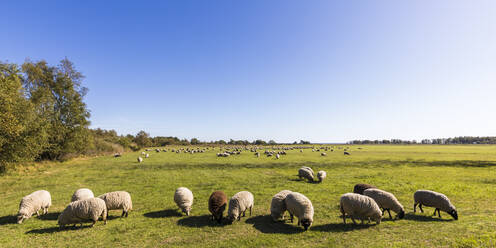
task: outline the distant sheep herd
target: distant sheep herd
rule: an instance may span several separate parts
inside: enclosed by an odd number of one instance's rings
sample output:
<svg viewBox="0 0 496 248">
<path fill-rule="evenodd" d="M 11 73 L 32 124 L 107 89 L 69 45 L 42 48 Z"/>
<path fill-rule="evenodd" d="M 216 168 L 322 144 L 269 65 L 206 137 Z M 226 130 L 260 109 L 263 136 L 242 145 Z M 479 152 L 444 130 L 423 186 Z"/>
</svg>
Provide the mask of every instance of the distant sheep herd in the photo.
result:
<svg viewBox="0 0 496 248">
<path fill-rule="evenodd" d="M 127 217 L 133 207 L 130 193 L 123 191 L 118 191 L 106 193 L 96 197 L 90 189 L 82 188 L 75 191 L 71 197 L 71 201 L 61 213 L 58 218 L 58 225 L 62 228 L 68 225 L 82 224 L 88 221 L 92 222 L 91 227 L 101 218 L 106 225 L 110 210 L 122 210 L 122 217 Z M 393 194 L 369 184 L 356 184 L 353 189 L 353 193 L 346 193 L 340 196 L 339 209 L 342 215 L 343 223 L 346 224 L 346 217 L 349 216 L 355 225 L 357 219 L 362 223 L 373 221 L 379 224 L 385 213 L 389 213 L 389 218 L 393 220 L 390 211 L 396 213 L 395 219 L 401 219 L 405 217 L 405 210 L 403 206 Z M 298 219 L 297 225 L 302 227 L 307 231 L 313 223 L 314 210 L 311 200 L 301 193 L 283 190 L 273 196 L 270 203 L 270 215 L 273 221 L 284 221 L 285 212 L 289 212 L 289 219 L 292 224 L 294 216 Z M 231 223 L 246 216 L 246 211 L 251 217 L 254 204 L 254 197 L 251 192 L 243 191 L 237 193 L 229 199 L 223 191 L 214 191 L 208 199 L 208 209 L 211 214 L 211 220 L 221 223 L 227 208 L 227 221 Z M 456 208 L 444 194 L 428 190 L 418 190 L 413 194 L 414 204 L 413 208 L 415 214 L 417 205 L 422 213 L 422 206 L 435 208 L 434 215 L 441 217 L 440 211 L 446 212 L 457 221 L 458 217 Z M 38 190 L 22 198 L 17 216 L 17 222 L 20 224 L 33 215 L 47 214 L 52 202 L 50 193 L 45 190 Z M 194 198 L 191 190 L 183 186 L 175 190 L 173 199 L 180 210 L 187 216 L 191 215 Z M 298 170 L 298 177 L 302 180 L 315 181 L 322 183 L 326 177 L 326 172 L 321 170 L 316 176 L 312 168 L 304 166 Z M 170 149 L 171 152 L 201 153 L 209 148 L 199 149 L 180 148 L 182 149 Z M 241 149 L 230 149 L 216 155 L 220 157 L 241 154 Z M 276 152 L 267 150 L 263 153 L 270 157 L 275 154 L 277 158 L 286 154 L 285 150 Z M 313 149 L 316 153 L 321 150 L 330 151 L 329 147 L 322 149 Z M 256 156 L 260 157 L 260 152 L 252 149 Z M 143 152 L 142 154 L 146 159 L 150 154 Z M 139 156 L 137 162 L 142 162 L 143 158 Z M 155 152 L 168 151 L 156 149 Z M 301 153 L 304 147 L 298 147 Z M 320 155 L 326 156 L 325 152 Z"/>
</svg>

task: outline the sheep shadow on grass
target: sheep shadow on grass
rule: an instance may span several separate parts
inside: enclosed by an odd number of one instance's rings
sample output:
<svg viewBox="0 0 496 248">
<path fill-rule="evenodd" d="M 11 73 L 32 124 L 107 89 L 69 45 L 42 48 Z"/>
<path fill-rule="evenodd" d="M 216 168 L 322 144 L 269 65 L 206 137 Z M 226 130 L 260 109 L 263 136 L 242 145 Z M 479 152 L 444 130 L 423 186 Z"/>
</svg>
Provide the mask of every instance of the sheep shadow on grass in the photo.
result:
<svg viewBox="0 0 496 248">
<path fill-rule="evenodd" d="M 314 180 L 315 181 L 311 181 L 304 179 L 296 179 L 292 178 L 287 180 L 290 180 L 288 181 L 299 182 L 304 182 L 312 184 L 318 184 L 321 182 Z"/>
<path fill-rule="evenodd" d="M 340 223 L 328 223 L 330 224 L 326 224 L 313 226 L 310 229 L 314 231 L 327 232 L 345 232 L 357 230 L 366 229 L 375 226 L 374 224 L 360 224 L 346 223 L 348 224 Z"/>
<path fill-rule="evenodd" d="M 435 221 L 442 222 L 447 222 L 454 221 L 447 213 L 446 216 L 449 216 L 450 219 L 447 218 L 445 219 L 438 218 L 436 214 L 436 216 L 432 216 L 426 215 L 421 214 L 407 213 L 404 218 L 405 220 L 409 220 L 425 222 L 431 222 Z"/>
<path fill-rule="evenodd" d="M 51 213 L 51 212 L 43 215 L 41 215 L 36 218 L 43 220 L 57 220 L 59 215 L 60 215 L 61 212 L 55 212 Z"/>
<path fill-rule="evenodd" d="M 6 216 L 0 217 L 0 226 L 3 225 L 12 224 L 16 224 L 17 222 L 17 217 L 14 215 L 8 215 Z"/>
<path fill-rule="evenodd" d="M 203 215 L 201 216 L 191 216 L 183 218 L 179 220 L 178 220 L 177 224 L 183 226 L 201 228 L 208 226 L 209 227 L 220 227 L 224 226 L 228 224 L 227 222 L 228 222 L 226 218 L 223 218 L 221 224 L 216 221 L 211 219 L 211 215 Z"/>
<path fill-rule="evenodd" d="M 253 227 L 263 233 L 282 234 L 293 234 L 300 233 L 305 231 L 303 227 L 296 226 L 296 224 L 286 223 L 282 221 L 274 222 L 270 215 L 262 215 L 260 216 L 255 216 L 250 218 L 246 220 L 246 223 L 253 224 Z"/>
<path fill-rule="evenodd" d="M 144 216 L 150 218 L 158 218 L 175 217 L 181 217 L 182 215 L 180 212 L 175 209 L 166 209 L 164 210 L 156 211 L 145 213 Z"/>
<path fill-rule="evenodd" d="M 91 225 L 84 225 L 81 227 L 82 226 L 71 227 L 73 226 L 68 226 L 64 228 L 60 228 L 59 226 L 44 228 L 38 229 L 34 229 L 27 232 L 25 233 L 28 234 L 47 234 L 51 233 L 68 231 L 84 229 L 89 228 L 91 228 Z"/>
</svg>

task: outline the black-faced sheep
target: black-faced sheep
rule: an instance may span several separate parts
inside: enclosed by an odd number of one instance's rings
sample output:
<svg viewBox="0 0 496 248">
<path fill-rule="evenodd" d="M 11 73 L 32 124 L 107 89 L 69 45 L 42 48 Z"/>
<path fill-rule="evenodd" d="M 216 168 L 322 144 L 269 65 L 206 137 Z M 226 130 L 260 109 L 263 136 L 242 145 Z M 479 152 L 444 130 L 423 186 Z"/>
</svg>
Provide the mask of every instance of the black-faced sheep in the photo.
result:
<svg viewBox="0 0 496 248">
<path fill-rule="evenodd" d="M 301 224 L 306 231 L 312 225 L 313 221 L 314 210 L 311 201 L 307 197 L 300 193 L 296 192 L 292 192 L 286 195 L 285 202 L 287 209 L 290 214 L 290 220 L 292 223 L 295 215 L 298 219 L 298 226 Z"/>
<path fill-rule="evenodd" d="M 455 220 L 458 220 L 458 216 L 457 211 L 454 205 L 452 204 L 447 196 L 441 193 L 436 192 L 428 190 L 419 190 L 414 193 L 414 214 L 416 210 L 417 203 L 422 213 L 423 212 L 422 205 L 435 208 L 434 214 L 435 216 L 436 210 L 440 219 L 441 217 L 440 210 L 444 211 L 451 215 Z"/>
</svg>

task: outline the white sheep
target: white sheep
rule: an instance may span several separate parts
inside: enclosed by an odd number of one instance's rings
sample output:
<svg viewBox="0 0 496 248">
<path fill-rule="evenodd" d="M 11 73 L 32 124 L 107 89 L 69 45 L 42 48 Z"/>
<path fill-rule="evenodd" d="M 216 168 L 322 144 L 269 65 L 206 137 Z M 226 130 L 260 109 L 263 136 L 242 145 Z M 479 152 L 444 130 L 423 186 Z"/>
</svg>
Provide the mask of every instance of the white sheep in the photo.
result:
<svg viewBox="0 0 496 248">
<path fill-rule="evenodd" d="M 276 159 L 279 159 L 280 157 L 280 155 L 278 154 L 276 154 Z"/>
<path fill-rule="evenodd" d="M 138 163 L 139 163 L 143 162 L 143 158 L 139 156 L 137 159 Z"/>
<path fill-rule="evenodd" d="M 375 201 L 382 210 L 382 216 L 387 209 L 390 218 L 392 219 L 391 215 L 390 210 L 392 210 L 396 213 L 398 218 L 401 219 L 404 217 L 405 213 L 403 205 L 401 204 L 393 194 L 379 189 L 374 188 L 370 188 L 363 191 L 363 195 L 370 197 L 375 200 Z"/>
<path fill-rule="evenodd" d="M 228 220 L 232 222 L 232 221 L 241 219 L 241 215 L 242 213 L 244 218 L 245 214 L 245 213 L 248 208 L 250 211 L 250 216 L 251 216 L 254 203 L 254 198 L 253 194 L 247 191 L 242 191 L 237 193 L 231 198 L 229 202 L 228 213 Z"/>
<path fill-rule="evenodd" d="M 183 187 L 179 187 L 181 188 L 176 189 L 174 196 L 174 200 L 178 207 L 188 216 L 189 216 L 192 207 L 193 201 L 193 194 L 190 189 Z"/>
<path fill-rule="evenodd" d="M 321 182 L 326 178 L 326 172 L 321 170 L 321 172 L 320 170 L 317 174 L 317 177 L 320 183 Z"/>
<path fill-rule="evenodd" d="M 116 191 L 112 192 L 106 193 L 97 197 L 103 200 L 104 200 L 107 207 L 107 217 L 108 215 L 108 211 L 111 210 L 115 210 L 122 209 L 123 211 L 121 217 L 127 217 L 130 210 L 132 210 L 132 202 L 131 197 L 129 193 L 124 191 Z"/>
<path fill-rule="evenodd" d="M 271 217 L 272 217 L 274 221 L 278 221 L 280 218 L 284 219 L 284 214 L 287 209 L 285 202 L 286 196 L 293 191 L 283 190 L 273 196 L 271 203 L 270 212 L 271 210 Z"/>
<path fill-rule="evenodd" d="M 322 151 L 321 156 L 327 156 L 327 155 L 324 151 L 323 153 Z"/>
<path fill-rule="evenodd" d="M 286 197 L 285 201 L 286 207 L 290 215 L 290 220 L 292 224 L 295 215 L 298 219 L 298 226 L 301 224 L 306 231 L 312 225 L 314 212 L 313 206 L 311 202 L 307 197 L 300 193 L 296 192 L 290 192 Z"/>
<path fill-rule="evenodd" d="M 370 197 L 354 193 L 347 193 L 342 195 L 340 199 L 340 210 L 342 214 L 344 224 L 346 224 L 346 213 L 350 216 L 354 224 L 356 223 L 354 218 L 361 219 L 362 223 L 366 218 L 370 223 L 370 219 L 374 220 L 378 224 L 380 224 L 382 216 L 382 213 L 377 203 Z"/>
<path fill-rule="evenodd" d="M 305 166 L 300 167 L 308 170 L 311 172 L 312 176 L 315 174 L 312 168 Z"/>
<path fill-rule="evenodd" d="M 147 152 L 145 155 L 145 158 L 149 158 L 149 154 Z"/>
<path fill-rule="evenodd" d="M 422 205 L 435 208 L 434 215 L 438 212 L 439 219 L 440 217 L 441 219 L 440 210 L 444 211 L 451 215 L 455 220 L 458 220 L 458 216 L 457 211 L 454 205 L 452 204 L 447 196 L 441 193 L 436 192 L 428 190 L 419 190 L 414 193 L 414 214 L 416 210 L 417 203 L 422 213 L 423 212 Z"/>
<path fill-rule="evenodd" d="M 89 189 L 85 188 L 82 188 L 75 191 L 71 198 L 71 202 L 78 201 L 76 200 L 81 200 L 90 198 L 94 198 L 94 196 L 93 192 Z"/>
<path fill-rule="evenodd" d="M 314 177 L 312 172 L 309 170 L 303 167 L 298 170 L 298 176 L 300 180 L 303 178 L 313 182 L 314 181 Z"/>
<path fill-rule="evenodd" d="M 91 227 L 95 224 L 101 215 L 105 225 L 107 221 L 107 208 L 105 203 L 106 202 L 99 198 L 89 198 L 87 199 L 75 201 L 70 203 L 58 217 L 58 224 L 62 229 L 66 225 L 73 224 L 75 225 L 79 223 L 82 226 L 83 221 L 89 220 L 93 221 Z"/>
<path fill-rule="evenodd" d="M 38 211 L 42 209 L 42 214 L 48 214 L 48 209 L 51 205 L 51 196 L 49 192 L 45 190 L 38 190 L 22 198 L 19 206 L 19 210 L 17 216 L 17 223 L 20 224 L 25 220 L 30 218 L 35 212 L 38 217 L 40 215 Z"/>
</svg>

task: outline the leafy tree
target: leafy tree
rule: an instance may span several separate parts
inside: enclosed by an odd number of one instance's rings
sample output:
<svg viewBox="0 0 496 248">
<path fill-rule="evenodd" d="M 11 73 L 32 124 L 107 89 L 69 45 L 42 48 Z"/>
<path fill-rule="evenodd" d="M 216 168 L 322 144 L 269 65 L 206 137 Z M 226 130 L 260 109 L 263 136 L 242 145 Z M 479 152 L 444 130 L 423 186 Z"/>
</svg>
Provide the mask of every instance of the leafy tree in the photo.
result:
<svg viewBox="0 0 496 248">
<path fill-rule="evenodd" d="M 152 143 L 149 134 L 142 130 L 143 131 L 138 132 L 138 133 L 134 139 L 134 142 L 140 147 L 148 147 L 152 145 Z"/>
<path fill-rule="evenodd" d="M 33 105 L 24 95 L 22 87 L 22 78 L 19 67 L 14 64 L 0 63 L 0 166 L 0 170 L 4 170 L 5 163 L 25 161 L 31 161 L 37 158 L 41 151 L 46 145 L 46 136 L 41 123 L 34 109 Z"/>
</svg>

